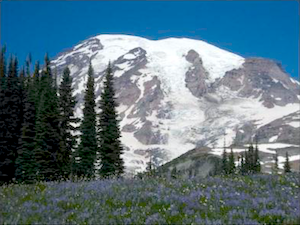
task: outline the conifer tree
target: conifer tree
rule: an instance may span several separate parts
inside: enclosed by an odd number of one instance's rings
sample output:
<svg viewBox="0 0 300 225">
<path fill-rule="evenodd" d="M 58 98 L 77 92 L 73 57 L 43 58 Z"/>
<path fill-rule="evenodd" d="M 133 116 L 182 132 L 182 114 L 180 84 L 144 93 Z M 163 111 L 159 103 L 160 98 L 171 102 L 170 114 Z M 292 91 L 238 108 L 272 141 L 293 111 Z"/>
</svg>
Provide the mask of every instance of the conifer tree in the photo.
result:
<svg viewBox="0 0 300 225">
<path fill-rule="evenodd" d="M 246 163 L 248 163 L 247 168 L 248 166 L 247 172 L 249 173 L 253 173 L 255 165 L 254 156 L 254 148 L 252 144 L 253 143 L 251 143 L 248 149 L 247 158 L 248 162 Z"/>
<path fill-rule="evenodd" d="M 274 156 L 274 161 L 275 161 L 272 169 L 272 173 L 274 174 L 278 174 L 278 169 L 279 171 L 278 164 L 278 154 L 276 150 L 276 154 Z"/>
<path fill-rule="evenodd" d="M 227 155 L 225 147 L 223 150 L 222 159 L 222 170 L 223 174 L 228 174 L 228 162 Z"/>
<path fill-rule="evenodd" d="M 121 155 L 123 152 L 123 148 L 120 140 L 121 134 L 119 124 L 118 115 L 116 109 L 118 105 L 116 101 L 115 92 L 113 85 L 113 80 L 112 69 L 109 63 L 106 73 L 104 84 L 104 89 L 101 95 L 101 98 L 99 102 L 99 107 L 101 111 L 99 117 L 99 126 L 98 130 L 100 147 L 100 155 L 101 163 L 100 174 L 102 177 L 119 176 L 124 172 L 124 164 Z"/>
<path fill-rule="evenodd" d="M 245 151 L 244 167 L 244 172 L 245 174 L 249 174 L 250 168 L 250 161 L 249 152 L 249 148 L 248 151 Z"/>
<path fill-rule="evenodd" d="M 231 151 L 229 156 L 228 165 L 228 173 L 230 174 L 234 174 L 236 169 L 235 165 L 234 156 L 232 148 L 231 147 Z"/>
<path fill-rule="evenodd" d="M 40 100 L 40 95 L 42 92 L 42 90 L 40 84 L 40 66 L 38 60 L 35 64 L 35 66 L 32 79 L 33 87 L 34 87 L 33 90 L 35 110 L 37 114 L 38 107 Z"/>
<path fill-rule="evenodd" d="M 21 126 L 23 118 L 22 110 L 23 112 L 21 92 L 23 92 L 19 77 L 18 76 L 18 62 L 16 57 L 10 57 L 9 68 L 6 81 L 6 94 L 4 99 L 5 109 L 5 123 L 6 133 L 4 139 L 5 143 L 6 155 L 6 159 L 4 162 L 6 169 L 7 180 L 10 181 L 15 177 L 15 173 L 17 153 L 17 149 L 19 148 L 19 140 L 21 136 Z"/>
<path fill-rule="evenodd" d="M 7 85 L 6 87 L 7 81 L 6 67 L 5 50 L 6 52 L 5 47 L 2 47 L 1 51 L 0 60 L 0 160 L 0 184 L 2 183 L 1 181 L 8 181 L 8 177 L 6 173 L 6 169 L 7 165 L 9 162 L 8 156 L 7 141 L 7 126 L 6 128 L 7 122 L 7 113 L 6 102 L 7 100 L 6 95 Z"/>
<path fill-rule="evenodd" d="M 287 173 L 291 172 L 291 167 L 289 161 L 289 156 L 287 151 L 286 153 L 286 159 L 284 165 L 284 172 Z"/>
<path fill-rule="evenodd" d="M 94 73 L 91 62 L 90 63 L 88 71 L 88 76 L 87 85 L 84 98 L 84 102 L 83 117 L 80 127 L 81 134 L 80 137 L 80 142 L 76 156 L 80 159 L 78 163 L 75 164 L 75 169 L 78 176 L 82 177 L 93 178 L 95 175 L 95 168 L 94 164 L 96 160 L 96 156 L 98 151 L 97 137 L 96 128 L 95 96 L 94 89 Z"/>
<path fill-rule="evenodd" d="M 241 163 L 240 170 L 240 174 L 244 175 L 246 172 L 245 162 L 244 157 L 245 159 L 243 152 L 241 155 Z M 246 151 L 245 154 L 246 156 Z"/>
<path fill-rule="evenodd" d="M 73 125 L 79 122 L 74 116 L 74 110 L 76 103 L 75 97 L 72 94 L 73 90 L 72 85 L 72 79 L 70 75 L 70 71 L 67 66 L 63 72 L 62 81 L 59 88 L 59 97 L 60 119 L 60 126 L 61 130 L 62 146 L 61 145 L 63 156 L 63 161 L 62 172 L 64 175 L 64 177 L 68 177 L 71 173 L 72 163 L 72 151 L 76 144 L 76 136 L 73 135 L 73 133 L 77 128 Z"/>
<path fill-rule="evenodd" d="M 36 175 L 36 168 L 37 168 L 34 151 L 35 145 L 35 126 L 36 118 L 34 92 L 35 87 L 33 85 L 33 81 L 29 76 L 28 83 L 28 87 L 25 95 L 24 108 L 24 118 L 22 126 L 22 133 L 20 141 L 20 145 L 18 151 L 16 175 L 17 180 L 22 182 L 31 183 L 35 181 Z"/>
<path fill-rule="evenodd" d="M 254 167 L 254 171 L 255 173 L 259 173 L 261 172 L 261 168 L 259 156 L 259 153 L 257 140 L 256 139 L 256 143 L 254 155 L 254 163 L 255 163 Z"/>
<path fill-rule="evenodd" d="M 153 176 L 155 172 L 155 167 L 152 160 L 152 156 L 150 153 L 149 162 L 147 164 L 146 170 L 149 176 Z"/>
<path fill-rule="evenodd" d="M 6 48 L 4 45 L 1 49 L 0 60 L 0 78 L 2 81 L 2 78 L 6 77 L 6 57 L 5 59 Z"/>
<path fill-rule="evenodd" d="M 62 175 L 60 168 L 62 164 L 62 155 L 60 151 L 61 141 L 60 135 L 59 120 L 58 97 L 53 83 L 53 79 L 49 59 L 47 54 L 45 57 L 45 68 L 42 73 L 40 81 L 40 93 L 39 91 L 40 99 L 37 114 L 35 143 L 36 141 L 35 152 L 38 168 L 38 178 L 44 180 L 51 180 L 60 179 Z"/>
</svg>

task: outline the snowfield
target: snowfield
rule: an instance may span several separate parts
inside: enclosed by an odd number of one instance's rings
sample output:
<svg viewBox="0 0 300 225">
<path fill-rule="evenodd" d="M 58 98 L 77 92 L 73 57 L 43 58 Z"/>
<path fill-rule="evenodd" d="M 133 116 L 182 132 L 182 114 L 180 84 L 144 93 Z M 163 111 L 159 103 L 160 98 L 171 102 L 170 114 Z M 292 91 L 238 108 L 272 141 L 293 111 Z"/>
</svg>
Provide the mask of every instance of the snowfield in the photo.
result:
<svg viewBox="0 0 300 225">
<path fill-rule="evenodd" d="M 96 75 L 95 84 L 95 91 L 98 92 L 102 86 L 102 78 L 98 75 L 103 73 L 109 62 L 113 63 L 118 59 L 123 61 L 115 65 L 118 68 L 113 76 L 120 78 L 135 67 L 133 62 L 140 59 L 141 51 L 145 51 L 147 64 L 130 75 L 129 82 L 136 85 L 140 93 L 138 99 L 131 105 L 121 104 L 118 108 L 119 114 L 124 113 L 124 117 L 120 123 L 122 129 L 125 125 L 133 125 L 136 130 L 142 129 L 145 120 L 152 123 L 151 131 L 158 132 L 166 139 L 157 144 L 143 144 L 135 137 L 134 132 L 127 132 L 123 131 L 121 140 L 126 149 L 123 155 L 126 167 L 132 171 L 141 171 L 145 169 L 150 155 L 154 150 L 163 152 L 165 158 L 161 160 L 161 163 L 169 161 L 198 146 L 207 146 L 212 148 L 215 155 L 220 153 L 215 150 L 223 146 L 224 134 L 226 134 L 226 145 L 230 146 L 235 139 L 237 131 L 244 132 L 241 128 L 245 123 L 254 123 L 257 129 L 275 120 L 299 110 L 300 105 L 291 103 L 284 106 L 276 106 L 272 108 L 266 108 L 258 98 L 239 98 L 237 91 L 233 91 L 224 86 L 219 86 L 216 93 L 207 94 L 206 98 L 195 97 L 187 87 L 186 80 L 186 72 L 194 66 L 186 58 L 189 51 L 193 50 L 198 53 L 208 74 L 205 81 L 208 86 L 223 78 L 227 71 L 242 68 L 245 61 L 243 57 L 221 49 L 203 41 L 184 38 L 170 38 L 159 40 L 149 40 L 145 38 L 127 35 L 98 35 L 79 44 L 70 51 L 60 55 L 51 62 L 56 65 L 68 65 L 72 74 L 77 74 L 73 78 L 74 94 L 82 97 L 87 79 L 87 66 L 81 68 L 73 63 L 66 64 L 74 55 L 79 55 L 79 60 L 88 57 L 91 61 Z M 156 76 L 159 81 L 163 97 L 160 103 L 160 109 L 168 109 L 168 119 L 158 118 L 159 110 L 154 110 L 143 119 L 130 116 L 138 103 L 147 97 L 145 93 L 145 83 L 154 79 Z M 81 101 L 76 108 L 76 115 L 81 118 L 83 105 Z M 300 127 L 296 120 L 287 124 L 295 128 Z M 269 142 L 276 144 L 276 136 L 270 138 Z M 299 85 L 298 81 L 290 78 L 293 84 Z M 266 148 L 262 147 L 262 151 L 273 151 Z M 243 83 L 244 76 L 238 80 Z M 281 82 L 274 78 L 273 78 L 274 82 Z M 99 94 L 96 99 L 100 99 Z"/>
</svg>

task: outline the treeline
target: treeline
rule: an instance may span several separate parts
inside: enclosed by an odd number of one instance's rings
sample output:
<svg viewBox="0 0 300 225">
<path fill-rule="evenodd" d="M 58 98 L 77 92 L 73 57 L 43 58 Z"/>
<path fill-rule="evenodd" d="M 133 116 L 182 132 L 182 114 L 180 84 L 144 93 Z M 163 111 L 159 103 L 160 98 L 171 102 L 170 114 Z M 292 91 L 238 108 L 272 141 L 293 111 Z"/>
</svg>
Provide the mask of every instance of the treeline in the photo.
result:
<svg viewBox="0 0 300 225">
<path fill-rule="evenodd" d="M 259 155 L 259 151 L 257 141 L 255 147 L 251 144 L 249 145 L 248 150 L 242 153 L 238 158 L 238 163 L 236 166 L 233 150 L 230 151 L 229 156 L 226 152 L 225 148 L 224 148 L 222 156 L 222 158 L 221 173 L 225 175 L 232 174 L 237 174 L 246 175 L 250 174 L 261 173 L 261 165 Z M 272 168 L 272 172 L 273 174 L 277 174 L 279 170 L 278 165 L 278 156 L 277 151 L 273 158 L 274 160 L 274 164 Z M 291 172 L 291 167 L 289 161 L 289 156 L 287 152 L 286 153 L 286 159 L 284 165 L 284 173 L 288 173 Z"/>
<path fill-rule="evenodd" d="M 261 171 L 261 165 L 260 163 L 258 146 L 256 143 L 255 149 L 251 143 L 249 147 L 248 146 L 248 150 L 241 154 L 241 155 L 238 159 L 238 164 L 236 167 L 235 162 L 234 154 L 232 149 L 232 147 L 228 157 L 226 152 L 225 148 L 224 148 L 222 156 L 222 173 L 225 174 L 236 174 L 238 173 L 242 175 L 258 173 L 262 172 Z"/>
<path fill-rule="evenodd" d="M 49 58 L 46 53 L 43 69 L 37 61 L 32 72 L 32 60 L 30 54 L 25 62 L 25 66 L 19 69 L 17 57 L 11 55 L 7 61 L 5 47 L 2 47 L 0 58 L 0 183 L 21 182 L 49 181 L 76 178 L 85 178 L 121 176 L 124 171 L 124 164 L 121 157 L 123 150 L 120 140 L 120 132 L 116 109 L 117 105 L 113 85 L 112 71 L 109 64 L 106 72 L 103 91 L 101 95 L 101 99 L 96 105 L 94 89 L 94 72 L 91 62 L 87 73 L 88 79 L 85 92 L 83 114 L 82 120 L 75 118 L 74 113 L 75 106 L 77 102 L 73 95 L 72 80 L 68 66 L 64 69 L 63 74 L 53 74 Z M 56 85 L 58 76 L 62 77 L 60 85 Z M 96 162 L 100 162 L 99 169 L 95 169 Z M 101 112 L 98 116 L 96 113 L 96 106 Z"/>
<path fill-rule="evenodd" d="M 226 150 L 225 146 L 221 157 L 210 161 L 215 167 L 210 171 L 209 170 L 208 176 L 223 175 L 241 175 L 241 176 L 261 173 L 261 164 L 259 156 L 259 149 L 257 141 L 255 147 L 251 143 L 248 148 L 248 149 L 241 153 L 236 157 L 231 147 L 229 154 Z M 145 173 L 138 173 L 137 176 L 138 178 L 151 177 L 161 177 L 166 176 L 174 179 L 181 178 L 191 178 L 197 176 L 202 176 L 199 168 L 203 162 L 197 160 L 194 165 L 190 165 L 190 167 L 177 169 L 177 166 L 172 166 L 172 169 L 165 172 L 162 168 L 158 167 L 158 169 L 153 163 L 151 157 L 147 165 Z M 272 167 L 272 174 L 279 174 L 278 157 L 277 151 L 273 157 L 274 163 Z M 291 165 L 290 165 L 288 152 L 286 152 L 285 163 L 284 161 L 283 172 L 286 173 L 291 173 Z"/>
</svg>

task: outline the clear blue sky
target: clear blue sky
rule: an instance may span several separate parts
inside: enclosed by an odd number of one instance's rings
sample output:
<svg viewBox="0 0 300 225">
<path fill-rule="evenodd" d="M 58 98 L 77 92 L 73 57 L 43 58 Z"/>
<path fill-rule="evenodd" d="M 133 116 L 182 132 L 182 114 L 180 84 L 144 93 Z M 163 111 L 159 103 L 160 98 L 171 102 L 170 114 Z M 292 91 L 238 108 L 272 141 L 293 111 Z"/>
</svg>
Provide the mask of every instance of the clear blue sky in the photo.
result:
<svg viewBox="0 0 300 225">
<path fill-rule="evenodd" d="M 155 1 L 72 1 L 2 1 L 1 6 L 1 44 L 7 43 L 8 52 L 15 53 L 22 62 L 30 51 L 33 55 L 33 59 L 43 61 L 43 57 L 46 51 L 52 57 L 65 49 L 73 46 L 86 38 L 100 34 L 114 33 L 119 34 L 130 34 L 151 39 L 159 39 L 169 37 L 186 37 L 203 40 L 244 57 L 258 56 L 274 59 L 282 63 L 284 68 L 294 77 L 298 77 L 299 45 L 299 1 L 293 1 Z"/>
</svg>

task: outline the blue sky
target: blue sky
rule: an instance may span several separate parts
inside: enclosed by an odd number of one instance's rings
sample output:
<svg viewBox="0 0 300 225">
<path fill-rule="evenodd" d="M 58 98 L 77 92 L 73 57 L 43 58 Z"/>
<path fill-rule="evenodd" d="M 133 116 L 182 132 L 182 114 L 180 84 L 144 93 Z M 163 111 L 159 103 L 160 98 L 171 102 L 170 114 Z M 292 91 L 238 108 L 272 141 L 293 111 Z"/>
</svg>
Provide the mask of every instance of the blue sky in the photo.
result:
<svg viewBox="0 0 300 225">
<path fill-rule="evenodd" d="M 31 52 L 34 60 L 43 61 L 44 53 L 48 52 L 51 57 L 87 38 L 99 34 L 128 34 L 145 37 L 153 40 L 169 37 L 186 37 L 203 40 L 244 57 L 250 57 L 254 56 L 274 59 L 282 63 L 283 67 L 294 77 L 298 77 L 299 45 L 299 1 L 293 1 L 121 1 L 7 1 L 2 1 L 1 6 L 1 44 L 7 44 L 8 52 L 16 54 L 21 61 L 25 60 L 27 54 Z"/>
</svg>

